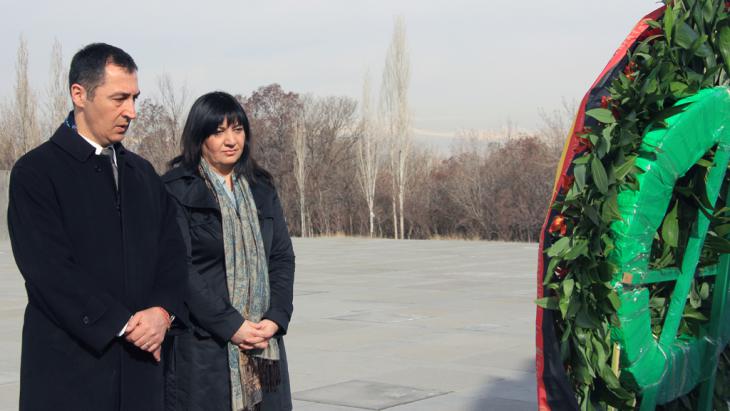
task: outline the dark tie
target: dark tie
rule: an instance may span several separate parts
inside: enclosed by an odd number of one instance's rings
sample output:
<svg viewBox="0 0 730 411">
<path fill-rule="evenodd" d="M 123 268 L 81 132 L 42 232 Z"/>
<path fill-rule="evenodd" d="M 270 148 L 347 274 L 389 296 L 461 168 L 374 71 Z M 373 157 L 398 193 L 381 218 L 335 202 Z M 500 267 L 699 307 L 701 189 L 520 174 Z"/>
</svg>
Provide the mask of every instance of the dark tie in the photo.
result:
<svg viewBox="0 0 730 411">
<path fill-rule="evenodd" d="M 115 185 L 115 186 L 118 190 L 118 171 L 117 166 L 114 160 L 114 154 L 113 150 L 110 145 L 109 147 L 103 148 L 100 154 L 108 157 L 112 167 Z"/>
</svg>

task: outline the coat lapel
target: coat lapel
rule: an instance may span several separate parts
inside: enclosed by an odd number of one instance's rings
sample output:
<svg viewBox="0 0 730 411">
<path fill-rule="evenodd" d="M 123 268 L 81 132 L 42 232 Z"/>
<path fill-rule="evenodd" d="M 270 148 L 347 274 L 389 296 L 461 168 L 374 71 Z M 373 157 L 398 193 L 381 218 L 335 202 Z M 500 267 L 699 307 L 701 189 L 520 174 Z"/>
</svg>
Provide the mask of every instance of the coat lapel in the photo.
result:
<svg viewBox="0 0 730 411">
<path fill-rule="evenodd" d="M 183 183 L 178 195 L 175 196 L 183 206 L 191 208 L 200 208 L 216 210 L 220 212 L 219 206 L 208 189 L 204 181 L 201 177 L 184 167 L 177 167 L 165 176 L 165 181 L 170 181 L 178 179 Z"/>
<path fill-rule="evenodd" d="M 96 149 L 89 144 L 74 130 L 64 124 L 62 124 L 56 131 L 50 140 L 55 144 L 80 162 L 86 162 L 94 153 Z"/>
</svg>

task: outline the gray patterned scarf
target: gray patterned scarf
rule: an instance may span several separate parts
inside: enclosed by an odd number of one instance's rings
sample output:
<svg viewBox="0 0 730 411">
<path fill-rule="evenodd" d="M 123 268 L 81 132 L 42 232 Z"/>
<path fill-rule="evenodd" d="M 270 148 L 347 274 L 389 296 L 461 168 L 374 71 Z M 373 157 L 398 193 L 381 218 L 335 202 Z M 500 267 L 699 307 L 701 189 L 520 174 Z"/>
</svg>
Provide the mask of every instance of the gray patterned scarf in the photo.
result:
<svg viewBox="0 0 730 411">
<path fill-rule="evenodd" d="M 248 184 L 245 177 L 233 175 L 233 192 L 236 205 L 232 201 L 223 182 L 216 175 L 207 161 L 201 157 L 200 172 L 217 201 L 221 210 L 227 284 L 231 303 L 248 321 L 259 322 L 269 306 L 270 295 L 267 263 L 263 241 L 257 216 L 257 210 Z M 231 387 L 231 397 L 232 411 L 254 411 L 263 399 L 263 390 L 274 391 L 280 380 L 279 369 L 279 351 L 276 339 L 271 337 L 267 349 L 259 350 L 240 351 L 239 347 L 229 342 L 228 352 Z"/>
</svg>

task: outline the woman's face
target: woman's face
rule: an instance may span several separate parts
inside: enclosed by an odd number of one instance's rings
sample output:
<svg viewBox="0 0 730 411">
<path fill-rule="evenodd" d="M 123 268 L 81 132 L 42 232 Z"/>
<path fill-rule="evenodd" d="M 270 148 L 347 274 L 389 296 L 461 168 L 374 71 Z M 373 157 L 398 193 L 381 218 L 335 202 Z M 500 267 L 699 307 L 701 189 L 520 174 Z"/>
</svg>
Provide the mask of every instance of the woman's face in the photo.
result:
<svg viewBox="0 0 730 411">
<path fill-rule="evenodd" d="M 226 175 L 231 173 L 236 163 L 242 155 L 245 142 L 245 133 L 242 125 L 238 124 L 229 125 L 225 119 L 218 127 L 216 132 L 207 137 L 204 141 L 202 147 L 202 155 L 208 162 L 219 174 Z"/>
</svg>

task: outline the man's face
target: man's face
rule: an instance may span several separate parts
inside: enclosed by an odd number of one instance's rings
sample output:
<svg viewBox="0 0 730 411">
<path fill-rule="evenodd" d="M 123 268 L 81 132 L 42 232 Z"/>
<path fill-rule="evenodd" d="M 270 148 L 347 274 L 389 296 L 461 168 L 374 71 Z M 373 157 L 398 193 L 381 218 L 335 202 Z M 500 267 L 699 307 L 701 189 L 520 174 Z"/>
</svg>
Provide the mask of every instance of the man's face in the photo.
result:
<svg viewBox="0 0 730 411">
<path fill-rule="evenodd" d="M 90 99 L 87 91 L 80 86 L 74 85 L 82 88 L 75 93 L 72 85 L 72 95 L 74 102 L 83 112 L 83 119 L 85 124 L 77 124 L 80 133 L 86 137 L 95 141 L 103 146 L 107 146 L 122 141 L 131 121 L 136 118 L 135 101 L 139 94 L 137 75 L 136 71 L 131 73 L 122 67 L 111 64 L 107 64 L 105 68 L 105 76 L 102 84 L 95 89 L 93 97 Z"/>
</svg>

